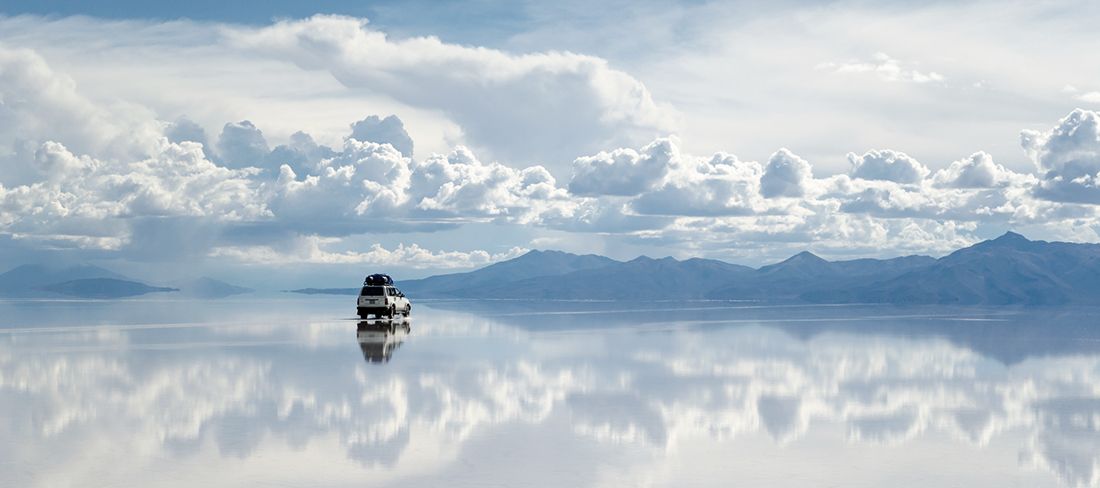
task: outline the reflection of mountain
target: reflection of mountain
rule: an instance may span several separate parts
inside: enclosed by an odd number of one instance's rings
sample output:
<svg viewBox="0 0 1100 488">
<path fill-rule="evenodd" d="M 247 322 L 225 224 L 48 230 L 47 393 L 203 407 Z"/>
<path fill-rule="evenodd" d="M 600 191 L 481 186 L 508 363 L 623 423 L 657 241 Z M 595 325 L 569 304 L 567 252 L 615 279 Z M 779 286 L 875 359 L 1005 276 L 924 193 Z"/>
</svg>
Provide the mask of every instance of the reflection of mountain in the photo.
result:
<svg viewBox="0 0 1100 488">
<path fill-rule="evenodd" d="M 411 329 L 409 319 L 406 317 L 402 319 L 390 320 L 364 320 L 357 323 L 357 340 L 365 360 L 369 363 L 384 363 L 390 360 L 394 351 L 400 346 Z"/>
<path fill-rule="evenodd" d="M 290 290 L 286 292 L 310 295 L 349 295 L 353 296 L 358 294 L 362 288 L 356 287 L 354 288 L 306 288 Z"/>
<path fill-rule="evenodd" d="M 969 307 L 888 305 L 884 304 L 854 305 L 805 305 L 714 302 L 710 301 L 657 303 L 641 301 L 606 302 L 549 302 L 537 300 L 509 300 L 505 301 L 441 301 L 430 304 L 433 308 L 491 315 L 494 321 L 519 329 L 533 331 L 583 330 L 598 322 L 600 328 L 613 329 L 652 328 L 678 330 L 697 330 L 752 325 L 780 329 L 805 341 L 826 333 L 872 334 L 925 340 L 944 339 L 1007 364 L 1014 364 L 1036 356 L 1100 353 L 1100 307 L 1084 306 L 1047 307 Z"/>
<path fill-rule="evenodd" d="M 776 302 L 934 304 L 1015 304 L 1038 305 L 1077 303 L 1100 304 L 1100 245 L 1031 241 L 1018 234 L 1007 233 L 1001 237 L 965 248 L 939 259 L 922 256 L 909 256 L 890 259 L 861 259 L 831 262 L 804 251 L 782 262 L 756 269 L 707 259 L 639 258 L 624 263 L 597 256 L 579 256 L 565 253 L 532 251 L 524 256 L 475 271 L 401 282 L 400 286 L 413 297 L 515 299 L 614 299 L 661 300 L 695 298 Z M 310 290 L 325 293 L 339 290 Z"/>
</svg>

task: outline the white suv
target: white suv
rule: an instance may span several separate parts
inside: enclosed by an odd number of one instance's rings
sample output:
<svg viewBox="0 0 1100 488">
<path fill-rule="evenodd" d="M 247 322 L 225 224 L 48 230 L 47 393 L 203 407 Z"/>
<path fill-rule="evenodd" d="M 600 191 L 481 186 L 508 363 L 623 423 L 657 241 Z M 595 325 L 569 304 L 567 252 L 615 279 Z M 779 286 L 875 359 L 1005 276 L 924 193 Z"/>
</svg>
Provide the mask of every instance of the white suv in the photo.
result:
<svg viewBox="0 0 1100 488">
<path fill-rule="evenodd" d="M 393 318 L 397 314 L 408 316 L 411 312 L 411 303 L 400 290 L 391 285 L 364 285 L 358 297 L 357 309 L 358 315 L 364 319 L 373 314 L 377 317 Z"/>
</svg>

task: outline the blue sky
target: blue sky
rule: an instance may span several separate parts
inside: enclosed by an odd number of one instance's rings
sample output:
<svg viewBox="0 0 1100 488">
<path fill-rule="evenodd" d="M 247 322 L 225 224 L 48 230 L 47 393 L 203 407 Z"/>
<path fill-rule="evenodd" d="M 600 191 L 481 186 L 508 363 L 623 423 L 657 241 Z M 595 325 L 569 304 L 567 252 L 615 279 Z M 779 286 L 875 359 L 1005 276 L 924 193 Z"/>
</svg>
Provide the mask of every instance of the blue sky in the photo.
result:
<svg viewBox="0 0 1100 488">
<path fill-rule="evenodd" d="M 1093 31 L 1098 7 L 1070 2 L 569 2 L 264 2 L 191 2 L 180 6 L 142 2 L 54 2 L 0 3 L 0 264 L 52 260 L 93 263 L 171 277 L 216 272 L 239 281 L 325 284 L 383 268 L 403 277 L 481 266 L 537 247 L 599 253 L 626 260 L 637 255 L 703 256 L 752 265 L 775 261 L 806 248 L 832 258 L 942 253 L 1012 229 L 1043 239 L 1097 241 L 1100 194 L 1100 61 L 1081 54 L 1100 49 Z"/>
<path fill-rule="evenodd" d="M 534 21 L 523 2 L 488 2 L 484 1 L 452 2 L 422 0 L 400 1 L 396 0 L 380 1 L 320 0 L 308 2 L 285 0 L 258 2 L 203 0 L 184 2 L 156 2 L 129 0 L 94 2 L 75 0 L 10 1 L 2 0 L 0 10 L 9 15 L 73 16 L 81 15 L 107 19 L 142 19 L 166 21 L 184 19 L 254 25 L 264 25 L 278 19 L 303 18 L 319 13 L 368 18 L 377 26 L 397 35 L 435 35 L 453 42 L 490 44 L 522 31 L 525 25 Z"/>
</svg>

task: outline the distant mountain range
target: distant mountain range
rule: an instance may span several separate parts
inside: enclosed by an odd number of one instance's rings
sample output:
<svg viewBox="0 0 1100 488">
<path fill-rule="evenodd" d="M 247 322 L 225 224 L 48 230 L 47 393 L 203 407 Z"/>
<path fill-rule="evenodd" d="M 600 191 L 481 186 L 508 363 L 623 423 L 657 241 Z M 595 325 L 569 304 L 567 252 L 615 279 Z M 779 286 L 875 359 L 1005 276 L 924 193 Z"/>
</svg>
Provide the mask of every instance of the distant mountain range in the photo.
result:
<svg viewBox="0 0 1100 488">
<path fill-rule="evenodd" d="M 863 284 L 831 289 L 823 287 L 804 294 L 807 300 L 821 302 L 907 303 L 1010 304 L 1043 305 L 1078 303 L 1100 303 L 1100 245 L 1057 242 L 1031 241 L 1019 234 L 1007 233 L 1001 237 L 959 250 L 934 262 L 899 275 Z"/>
<path fill-rule="evenodd" d="M 57 267 L 35 264 L 16 267 L 0 275 L 0 297 L 39 298 L 62 297 L 100 299 L 125 298 L 160 292 L 175 292 L 182 296 L 201 298 L 219 298 L 251 292 L 251 289 L 236 286 L 207 277 L 178 283 L 170 287 L 149 285 L 97 266 L 84 265 L 65 267 Z"/>
<path fill-rule="evenodd" d="M 829 261 L 805 251 L 776 264 L 755 268 L 706 259 L 638 258 L 624 262 L 597 255 L 579 255 L 556 251 L 535 251 L 470 272 L 441 275 L 396 283 L 411 298 L 494 299 L 652 300 L 703 299 L 809 303 L 854 303 L 1008 305 L 1100 304 L 1100 244 L 1035 241 L 1011 232 L 937 258 L 925 256 Z M 253 291 L 207 277 L 163 286 L 144 283 L 96 266 L 53 267 L 41 265 L 24 265 L 0 274 L 0 297 L 29 297 L 123 298 L 153 293 L 170 293 L 197 298 L 219 298 Z M 344 288 L 309 288 L 291 291 L 298 293 L 356 295 L 359 286 Z"/>
<path fill-rule="evenodd" d="M 596 255 L 578 255 L 555 251 L 533 251 L 512 260 L 497 263 L 472 272 L 442 275 L 396 283 L 408 295 L 414 298 L 648 300 L 687 299 L 746 300 L 776 302 L 829 303 L 960 304 L 1005 304 L 1042 305 L 1100 303 L 1100 245 L 1037 241 L 1010 232 L 998 238 L 967 247 L 938 259 L 926 256 L 829 261 L 805 251 L 786 260 L 756 269 L 709 259 L 638 258 L 624 262 Z M 357 294 L 358 288 L 295 290 L 302 293 Z"/>
</svg>

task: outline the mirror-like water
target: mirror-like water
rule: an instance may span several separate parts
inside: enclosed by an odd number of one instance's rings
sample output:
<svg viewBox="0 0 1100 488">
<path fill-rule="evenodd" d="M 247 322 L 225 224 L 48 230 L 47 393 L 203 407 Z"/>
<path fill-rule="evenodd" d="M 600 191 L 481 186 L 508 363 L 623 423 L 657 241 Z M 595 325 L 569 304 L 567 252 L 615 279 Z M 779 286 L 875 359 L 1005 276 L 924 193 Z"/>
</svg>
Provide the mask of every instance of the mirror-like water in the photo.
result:
<svg viewBox="0 0 1100 488">
<path fill-rule="evenodd" d="M 0 486 L 442 486 L 1030 486 L 1100 486 L 1100 309 L 1031 310 L 862 307 L 770 307 L 744 303 L 417 303 L 411 319 L 386 322 L 352 320 L 349 298 L 277 298 L 213 302 L 0 302 Z"/>
</svg>

